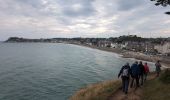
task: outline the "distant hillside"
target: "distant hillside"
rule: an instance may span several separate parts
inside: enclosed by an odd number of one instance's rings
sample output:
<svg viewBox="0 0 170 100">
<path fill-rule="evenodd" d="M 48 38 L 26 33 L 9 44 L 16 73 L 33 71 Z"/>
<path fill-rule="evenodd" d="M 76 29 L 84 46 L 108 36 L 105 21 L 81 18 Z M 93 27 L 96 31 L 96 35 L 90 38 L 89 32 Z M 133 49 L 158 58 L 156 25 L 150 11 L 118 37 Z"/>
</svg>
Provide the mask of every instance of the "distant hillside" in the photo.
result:
<svg viewBox="0 0 170 100">
<path fill-rule="evenodd" d="M 30 39 L 24 38 L 14 37 L 10 37 L 9 39 L 4 42 L 58 42 L 65 41 L 65 38 L 58 38 L 44 39 Z"/>
<path fill-rule="evenodd" d="M 92 43 L 94 44 L 100 41 L 106 41 L 118 43 L 123 43 L 128 41 L 141 42 L 149 42 L 159 44 L 165 41 L 170 41 L 170 38 L 147 38 L 139 37 L 135 35 L 128 35 L 126 36 L 115 37 L 105 38 L 83 38 L 79 37 L 75 38 L 55 38 L 39 39 L 31 39 L 23 38 L 15 37 L 11 37 L 7 40 L 4 42 L 78 42 L 83 44 L 84 43 Z"/>
</svg>

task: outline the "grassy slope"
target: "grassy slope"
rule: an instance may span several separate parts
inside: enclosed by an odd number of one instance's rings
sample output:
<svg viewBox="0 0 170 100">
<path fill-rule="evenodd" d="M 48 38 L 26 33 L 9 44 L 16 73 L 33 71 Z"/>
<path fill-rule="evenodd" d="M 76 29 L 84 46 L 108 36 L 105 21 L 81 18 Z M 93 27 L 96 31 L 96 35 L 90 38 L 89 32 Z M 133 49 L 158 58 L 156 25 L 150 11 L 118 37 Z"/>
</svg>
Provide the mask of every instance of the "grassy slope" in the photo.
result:
<svg viewBox="0 0 170 100">
<path fill-rule="evenodd" d="M 117 81 L 111 80 L 112 81 L 108 81 L 96 84 L 90 85 L 85 88 L 78 91 L 69 99 L 71 100 L 107 100 L 108 98 L 109 97 L 116 92 L 121 85 L 121 81 Z M 163 74 L 158 78 L 146 81 L 142 89 L 143 96 L 141 100 L 170 100 L 170 70 L 166 70 L 168 71 L 163 72 Z M 151 73 L 150 76 L 155 76 L 155 73 Z"/>
<path fill-rule="evenodd" d="M 113 80 L 104 82 L 101 83 L 95 84 L 88 86 L 87 87 L 76 92 L 75 95 L 74 95 L 69 99 L 72 100 L 107 100 L 108 97 L 112 94 L 119 88 L 120 88 L 120 81 L 116 81 Z"/>
<path fill-rule="evenodd" d="M 166 71 L 160 76 L 162 77 L 158 78 L 145 82 L 147 83 L 144 85 L 143 92 L 143 99 L 141 100 L 170 100 L 170 71 Z"/>
</svg>

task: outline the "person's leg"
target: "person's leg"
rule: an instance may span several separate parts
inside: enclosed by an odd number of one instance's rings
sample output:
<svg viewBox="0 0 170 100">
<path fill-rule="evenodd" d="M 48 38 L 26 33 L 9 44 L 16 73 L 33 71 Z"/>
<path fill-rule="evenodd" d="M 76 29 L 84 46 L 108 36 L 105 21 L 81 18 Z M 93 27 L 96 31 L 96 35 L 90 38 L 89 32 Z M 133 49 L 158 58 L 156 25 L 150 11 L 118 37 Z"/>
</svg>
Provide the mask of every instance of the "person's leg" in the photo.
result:
<svg viewBox="0 0 170 100">
<path fill-rule="evenodd" d="M 159 77 L 159 72 L 157 70 L 157 73 L 156 77 Z"/>
<path fill-rule="evenodd" d="M 143 85 L 143 75 L 141 75 L 141 85 Z"/>
<path fill-rule="evenodd" d="M 144 81 L 146 81 L 147 75 L 147 73 L 145 73 L 144 76 Z"/>
<path fill-rule="evenodd" d="M 139 87 L 139 77 L 137 76 L 135 77 L 136 83 L 136 87 Z"/>
<path fill-rule="evenodd" d="M 125 92 L 125 80 L 126 79 L 122 78 L 122 91 Z"/>
<path fill-rule="evenodd" d="M 156 68 L 157 76 L 155 77 L 159 77 L 161 69 L 158 67 Z"/>
<path fill-rule="evenodd" d="M 144 80 L 147 80 L 148 73 L 146 73 L 146 79 Z"/>
<path fill-rule="evenodd" d="M 138 76 L 139 82 L 141 78 L 141 75 Z"/>
<path fill-rule="evenodd" d="M 138 77 L 139 85 L 141 82 L 141 75 L 139 75 Z M 137 77 L 136 79 L 136 85 L 137 83 Z"/>
<path fill-rule="evenodd" d="M 131 81 L 131 83 L 130 87 L 132 88 L 133 87 L 134 77 L 133 77 Z"/>
<path fill-rule="evenodd" d="M 129 79 L 126 79 L 125 82 L 125 94 L 129 93 L 128 92 L 129 83 Z"/>
</svg>

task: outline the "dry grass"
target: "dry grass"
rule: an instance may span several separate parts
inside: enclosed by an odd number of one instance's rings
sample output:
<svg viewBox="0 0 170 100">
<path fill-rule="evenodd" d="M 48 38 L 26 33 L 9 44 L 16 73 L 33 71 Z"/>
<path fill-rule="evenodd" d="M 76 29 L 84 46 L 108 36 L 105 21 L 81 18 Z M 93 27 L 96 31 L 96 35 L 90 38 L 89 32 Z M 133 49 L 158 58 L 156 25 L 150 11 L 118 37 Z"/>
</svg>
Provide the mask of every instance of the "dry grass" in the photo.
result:
<svg viewBox="0 0 170 100">
<path fill-rule="evenodd" d="M 153 77 L 151 80 L 146 81 L 142 89 L 142 96 L 141 100 L 170 100 L 170 69 L 166 71 L 162 71 L 162 73 L 160 77 L 155 79 L 155 77 L 154 79 L 156 73 L 152 73 L 148 76 Z M 121 85 L 121 81 L 117 81 L 111 80 L 112 81 L 108 81 L 96 84 L 90 85 L 85 88 L 78 91 L 69 99 L 71 100 L 107 100 L 108 98 L 109 97 L 119 89 Z"/>
<path fill-rule="evenodd" d="M 153 80 L 148 81 L 145 85 L 143 91 L 143 100 L 170 100 L 170 82 L 169 84 L 170 80 L 170 71 L 166 71 L 160 76 L 161 77 Z"/>
<path fill-rule="evenodd" d="M 121 86 L 120 81 L 116 81 L 113 80 L 109 81 L 108 81 L 100 83 L 87 86 L 87 87 L 76 92 L 75 95 L 74 95 L 69 99 L 72 100 L 107 100 L 107 98 L 117 90 Z"/>
</svg>

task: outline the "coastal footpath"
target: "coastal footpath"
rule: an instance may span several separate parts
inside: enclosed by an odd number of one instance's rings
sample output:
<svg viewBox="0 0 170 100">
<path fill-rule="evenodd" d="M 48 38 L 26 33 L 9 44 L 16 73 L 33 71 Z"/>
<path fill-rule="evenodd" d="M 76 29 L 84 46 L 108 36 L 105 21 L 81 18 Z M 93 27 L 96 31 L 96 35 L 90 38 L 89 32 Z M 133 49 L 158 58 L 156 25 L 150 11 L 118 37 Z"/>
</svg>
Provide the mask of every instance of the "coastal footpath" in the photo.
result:
<svg viewBox="0 0 170 100">
<path fill-rule="evenodd" d="M 156 76 L 156 73 L 151 73 L 149 74 L 148 79 L 144 84 L 144 85 L 136 89 L 134 88 L 129 88 L 129 91 L 127 95 L 124 94 L 121 89 L 121 80 L 111 80 L 95 84 L 90 85 L 84 88 L 79 90 L 71 97 L 70 96 L 70 100 L 169 100 L 170 96 L 169 94 L 170 92 L 170 69 L 165 69 L 167 70 L 162 71 L 161 75 L 159 78 L 154 76 Z"/>
</svg>

